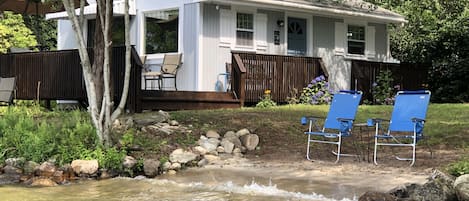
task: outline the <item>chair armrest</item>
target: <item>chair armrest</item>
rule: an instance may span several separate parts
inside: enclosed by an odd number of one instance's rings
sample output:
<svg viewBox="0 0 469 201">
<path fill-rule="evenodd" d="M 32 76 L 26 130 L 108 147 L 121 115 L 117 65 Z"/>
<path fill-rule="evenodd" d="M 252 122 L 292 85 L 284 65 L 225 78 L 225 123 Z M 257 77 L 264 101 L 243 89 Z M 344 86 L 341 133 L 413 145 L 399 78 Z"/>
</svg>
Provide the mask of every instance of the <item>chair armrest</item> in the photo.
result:
<svg viewBox="0 0 469 201">
<path fill-rule="evenodd" d="M 324 119 L 324 117 L 309 116 L 305 116 L 301 118 L 301 124 L 303 125 L 305 125 L 309 122 L 307 121 L 311 122 L 315 122 L 319 119 Z"/>
<path fill-rule="evenodd" d="M 413 123 L 418 122 L 424 122 L 427 120 L 423 119 L 422 119 L 414 117 L 415 118 L 411 118 L 412 122 L 415 122 Z"/>
<path fill-rule="evenodd" d="M 337 118 L 337 120 L 341 122 L 345 122 L 354 121 L 354 119 L 344 118 Z"/>
</svg>

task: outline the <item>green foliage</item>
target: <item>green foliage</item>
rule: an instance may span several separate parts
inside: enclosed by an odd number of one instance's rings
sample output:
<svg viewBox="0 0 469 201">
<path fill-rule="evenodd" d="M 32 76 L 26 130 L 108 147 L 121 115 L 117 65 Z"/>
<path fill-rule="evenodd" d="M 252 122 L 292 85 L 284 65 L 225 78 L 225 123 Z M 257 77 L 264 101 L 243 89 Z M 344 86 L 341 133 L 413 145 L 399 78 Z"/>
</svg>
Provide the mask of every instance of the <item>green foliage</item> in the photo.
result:
<svg viewBox="0 0 469 201">
<path fill-rule="evenodd" d="M 277 105 L 275 101 L 272 100 L 271 95 L 271 90 L 265 90 L 264 93 L 263 97 L 261 99 L 256 105 L 256 107 L 261 108 L 267 108 L 272 107 Z"/>
<path fill-rule="evenodd" d="M 392 73 L 390 70 L 386 69 L 381 71 L 380 71 L 377 77 L 376 78 L 376 83 L 373 83 L 373 89 L 372 87 L 373 95 L 373 99 L 375 104 L 384 105 L 392 105 L 394 102 L 394 97 L 395 89 L 399 90 L 399 86 L 392 86 L 393 82 Z"/>
<path fill-rule="evenodd" d="M 463 160 L 450 164 L 448 168 L 448 172 L 452 175 L 453 175 L 457 177 L 465 174 L 469 174 L 469 160 L 467 159 L 463 159 Z"/>
<path fill-rule="evenodd" d="M 23 16 L 25 24 L 34 34 L 38 43 L 39 48 L 42 50 L 52 50 L 56 49 L 57 39 L 57 22 L 53 20 L 45 20 L 45 18 L 40 16 L 32 15 Z"/>
<path fill-rule="evenodd" d="M 126 130 L 124 134 L 121 138 L 120 141 L 120 145 L 121 143 L 122 147 L 131 147 L 129 146 L 133 145 L 134 141 L 134 133 L 137 132 L 133 129 L 129 129 L 127 130 Z"/>
<path fill-rule="evenodd" d="M 78 159 L 81 151 L 93 149 L 97 146 L 96 132 L 90 122 L 88 115 L 79 111 L 67 112 L 59 112 L 41 113 L 39 107 L 8 107 L 2 114 L 2 118 L 0 118 L 0 150 L 5 150 L 0 156 L 0 161 L 10 157 L 24 157 L 25 159 L 34 161 L 39 163 L 50 159 L 54 159 L 60 164 L 68 163 L 75 159 Z"/>
<path fill-rule="evenodd" d="M 89 160 L 93 159 L 98 161 L 100 167 L 103 168 L 115 170 L 123 170 L 122 162 L 125 157 L 127 153 L 123 150 L 117 150 L 115 147 L 107 149 L 104 149 L 99 146 L 97 148 L 93 150 L 89 149 L 87 150 L 83 150 L 80 155 L 80 159 L 84 159 Z"/>
<path fill-rule="evenodd" d="M 300 102 L 304 104 L 310 104 L 314 105 L 323 104 L 329 104 L 332 98 L 332 96 L 331 92 L 329 88 L 329 84 L 326 79 L 323 75 L 321 75 L 312 80 L 303 90 L 300 96 Z"/>
<path fill-rule="evenodd" d="M 405 16 L 408 21 L 403 27 L 397 26 L 391 28 L 389 32 L 391 37 L 391 48 L 393 55 L 401 61 L 419 63 L 424 63 L 431 64 L 428 79 L 429 87 L 432 92 L 432 102 L 469 102 L 469 86 L 465 83 L 469 78 L 469 40 L 466 39 L 469 34 L 469 4 L 469 0 L 420 0 L 398 1 L 376 0 L 368 0 L 368 1 L 391 9 Z"/>
<path fill-rule="evenodd" d="M 30 29 L 28 29 L 24 23 L 22 16 L 18 14 L 13 14 L 12 12 L 6 11 L 2 14 L 0 12 L 0 53 L 6 53 L 10 47 L 15 47 L 22 48 L 33 47 L 37 45 L 37 42 L 35 37 Z"/>
</svg>

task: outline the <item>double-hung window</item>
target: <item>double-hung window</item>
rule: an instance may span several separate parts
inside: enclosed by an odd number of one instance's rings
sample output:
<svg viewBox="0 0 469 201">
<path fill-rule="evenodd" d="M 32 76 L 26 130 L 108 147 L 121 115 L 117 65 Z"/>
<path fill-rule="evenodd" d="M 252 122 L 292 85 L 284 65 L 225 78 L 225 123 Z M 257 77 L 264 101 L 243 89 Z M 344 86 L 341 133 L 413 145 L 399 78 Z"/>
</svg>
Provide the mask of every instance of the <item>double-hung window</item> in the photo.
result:
<svg viewBox="0 0 469 201">
<path fill-rule="evenodd" d="M 365 53 L 365 26 L 348 25 L 347 38 L 347 54 L 364 55 Z"/>
<path fill-rule="evenodd" d="M 171 52 L 178 52 L 178 36 L 179 14 L 178 9 L 172 10 L 154 11 L 145 13 L 145 50 L 146 54 L 166 53 Z"/>
<path fill-rule="evenodd" d="M 253 14 L 241 13 L 237 13 L 236 30 L 236 45 L 243 46 L 253 46 L 254 44 L 254 34 L 253 21 L 254 19 Z"/>
</svg>

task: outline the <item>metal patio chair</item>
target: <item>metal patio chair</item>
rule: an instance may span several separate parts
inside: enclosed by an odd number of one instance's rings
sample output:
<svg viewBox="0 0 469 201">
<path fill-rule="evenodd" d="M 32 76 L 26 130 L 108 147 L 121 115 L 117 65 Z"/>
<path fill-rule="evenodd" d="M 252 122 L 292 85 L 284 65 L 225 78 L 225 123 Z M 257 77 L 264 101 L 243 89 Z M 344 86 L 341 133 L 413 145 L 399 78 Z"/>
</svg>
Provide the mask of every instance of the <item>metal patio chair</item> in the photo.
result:
<svg viewBox="0 0 469 201">
<path fill-rule="evenodd" d="M 14 77 L 9 77 L 7 78 L 0 78 L 0 102 L 7 103 L 5 104 L 12 105 L 13 103 L 14 95 L 16 83 L 16 78 Z"/>
<path fill-rule="evenodd" d="M 334 94 L 328 114 L 321 130 L 318 121 L 321 118 L 315 117 L 303 117 L 300 122 L 304 125 L 310 124 L 308 130 L 304 133 L 308 135 L 306 159 L 310 160 L 310 147 L 312 142 L 319 143 L 332 144 L 337 146 L 337 151 L 331 151 L 337 157 L 335 163 L 339 162 L 340 156 L 356 156 L 358 155 L 345 154 L 341 153 L 342 137 L 349 137 L 353 133 L 351 133 L 354 121 L 362 95 L 362 91 L 340 91 L 340 93 Z M 321 139 L 315 139 L 315 137 L 319 137 Z"/>
<path fill-rule="evenodd" d="M 410 166 L 413 166 L 415 162 L 415 157 L 417 142 L 423 138 L 423 130 L 425 122 L 425 119 L 429 103 L 431 92 L 426 90 L 420 90 L 418 91 L 399 91 L 396 96 L 392 114 L 387 131 L 383 132 L 383 123 L 387 120 L 379 119 L 368 119 L 368 125 L 375 126 L 375 131 L 374 162 L 377 166 L 377 152 L 378 146 L 389 146 L 412 147 L 412 158 L 402 158 L 396 155 L 396 159 L 401 160 L 407 160 L 412 161 Z M 428 146 L 431 152 L 431 148 Z"/>
<path fill-rule="evenodd" d="M 161 66 L 161 70 L 152 72 L 153 71 L 145 72 L 143 74 L 145 83 L 150 80 L 154 80 L 158 81 L 159 88 L 160 90 L 163 88 L 165 79 L 174 79 L 174 87 L 177 92 L 177 72 L 179 68 L 180 68 L 182 64 L 181 60 L 182 56 L 182 54 L 165 54 L 163 59 L 163 63 L 161 64 L 154 64 L 157 66 Z"/>
</svg>

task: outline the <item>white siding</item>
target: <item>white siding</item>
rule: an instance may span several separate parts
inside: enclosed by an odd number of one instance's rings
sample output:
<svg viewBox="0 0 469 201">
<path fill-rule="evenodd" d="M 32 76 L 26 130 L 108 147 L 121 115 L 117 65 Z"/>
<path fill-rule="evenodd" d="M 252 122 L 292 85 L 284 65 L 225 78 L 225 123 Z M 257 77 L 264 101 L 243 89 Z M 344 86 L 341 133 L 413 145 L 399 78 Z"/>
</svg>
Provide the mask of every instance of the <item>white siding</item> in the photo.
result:
<svg viewBox="0 0 469 201">
<path fill-rule="evenodd" d="M 233 20 L 236 16 L 234 12 L 230 10 L 226 9 L 220 9 L 219 12 L 219 23 L 220 43 L 220 47 L 230 47 L 234 44 L 235 38 L 235 21 Z M 211 18 L 216 17 L 215 15 L 212 15 Z M 215 24 L 211 24 L 212 26 L 216 26 Z M 206 19 L 209 20 L 211 19 Z"/>
<path fill-rule="evenodd" d="M 373 26 L 367 26 L 366 29 L 365 38 L 366 36 L 365 47 L 365 55 L 367 58 L 374 59 L 376 55 L 375 46 L 375 27 Z"/>
<path fill-rule="evenodd" d="M 334 31 L 335 39 L 335 54 L 339 55 L 343 55 L 345 52 L 345 37 L 346 31 L 345 24 L 341 22 L 335 22 L 335 33 Z"/>
<path fill-rule="evenodd" d="M 256 47 L 257 51 L 260 51 L 265 52 L 267 49 L 267 22 L 268 22 L 266 14 L 256 14 L 255 21 L 255 33 Z"/>
<path fill-rule="evenodd" d="M 199 38 L 198 40 L 199 32 L 198 24 L 199 22 L 199 3 L 195 3 L 191 4 L 186 4 L 183 9 L 184 13 L 184 22 L 185 22 L 183 30 L 183 64 L 178 74 L 178 89 L 182 90 L 195 91 L 199 90 L 200 88 L 198 79 L 201 79 L 201 69 L 199 69 Z"/>
</svg>

